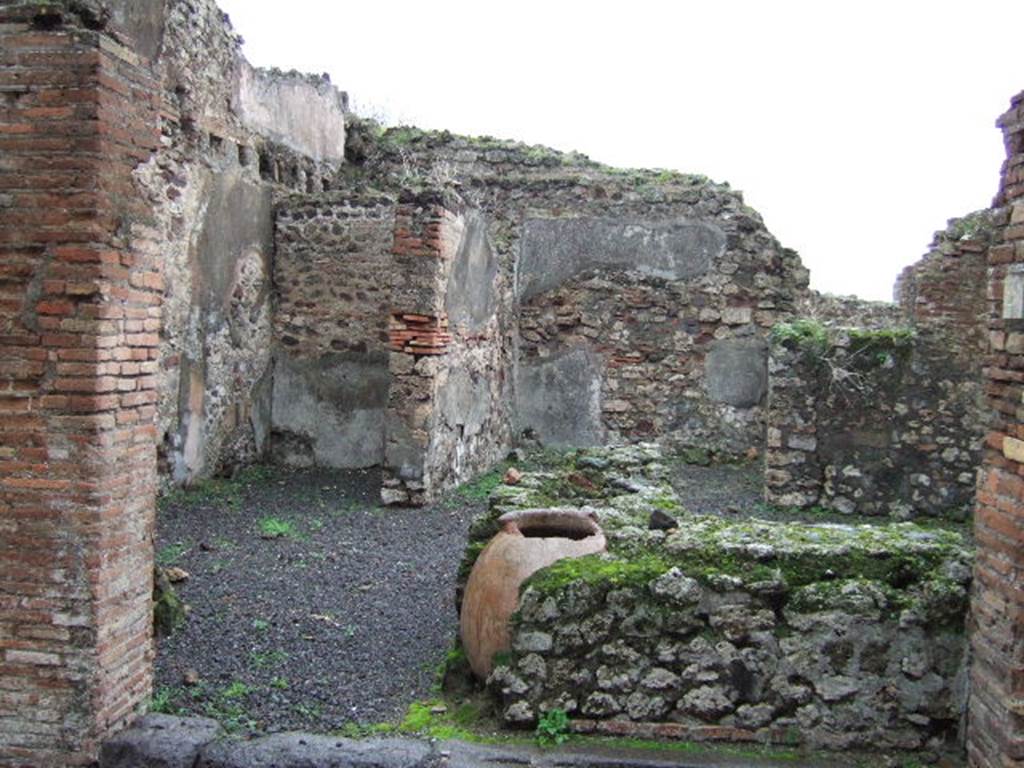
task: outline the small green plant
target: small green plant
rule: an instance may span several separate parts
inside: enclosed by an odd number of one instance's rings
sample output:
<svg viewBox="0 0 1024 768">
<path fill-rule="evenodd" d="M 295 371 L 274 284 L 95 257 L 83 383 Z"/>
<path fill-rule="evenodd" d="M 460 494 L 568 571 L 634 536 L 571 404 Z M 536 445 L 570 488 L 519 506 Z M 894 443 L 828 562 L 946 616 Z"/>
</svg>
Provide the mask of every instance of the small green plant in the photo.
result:
<svg viewBox="0 0 1024 768">
<path fill-rule="evenodd" d="M 821 355 L 825 353 L 829 346 L 828 332 L 825 326 L 816 320 L 808 318 L 800 318 L 789 322 L 778 323 L 771 329 L 771 338 L 775 343 L 799 349 L 804 352 L 814 355 Z"/>
<path fill-rule="evenodd" d="M 567 714 L 563 709 L 555 708 L 540 716 L 536 729 L 536 738 L 538 745 L 543 747 L 556 746 L 564 743 L 569 737 L 569 719 Z"/>
<path fill-rule="evenodd" d="M 270 628 L 270 623 L 266 620 L 259 618 L 253 619 L 252 625 L 253 629 L 259 632 L 265 632 Z"/>
<path fill-rule="evenodd" d="M 154 692 L 150 701 L 149 711 L 153 713 L 164 714 L 177 714 L 179 711 L 179 707 L 173 703 L 175 693 L 175 689 L 165 686 L 161 686 Z"/>
<path fill-rule="evenodd" d="M 201 711 L 208 717 L 218 720 L 229 734 L 248 729 L 251 730 L 256 727 L 256 722 L 248 713 L 244 701 L 252 691 L 251 687 L 240 681 L 235 681 L 221 689 L 211 692 L 201 685 L 195 686 L 190 693 L 192 697 L 197 703 L 201 703 Z"/>
<path fill-rule="evenodd" d="M 238 699 L 243 698 L 248 695 L 251 691 L 250 687 L 241 681 L 235 681 L 221 690 L 221 697 L 225 699 Z"/>
<path fill-rule="evenodd" d="M 436 706 L 436 702 L 413 702 L 410 706 L 405 717 L 399 727 L 400 730 L 407 733 L 419 733 L 424 731 L 431 725 L 433 718 L 432 709 Z"/>
<path fill-rule="evenodd" d="M 492 490 L 500 485 L 508 466 L 503 464 L 491 471 L 479 476 L 473 480 L 463 484 L 455 489 L 455 493 L 464 500 L 481 502 L 486 501 Z"/>
<path fill-rule="evenodd" d="M 290 684 L 287 678 L 279 676 L 274 676 L 270 682 L 270 686 L 278 690 L 287 690 Z"/>
<path fill-rule="evenodd" d="M 261 537 L 266 538 L 294 537 L 296 533 L 295 527 L 291 522 L 274 517 L 267 517 L 259 520 L 259 529 Z"/>
<path fill-rule="evenodd" d="M 994 227 L 993 222 L 987 209 L 983 209 L 969 214 L 961 218 L 951 220 L 947 229 L 947 235 L 953 240 L 968 239 L 983 239 L 989 237 Z"/>
<path fill-rule="evenodd" d="M 179 541 L 173 544 L 166 545 L 158 551 L 155 558 L 158 565 L 165 566 L 169 566 L 175 563 L 188 552 L 190 548 L 188 544 Z"/>
<path fill-rule="evenodd" d="M 662 495 L 651 500 L 651 505 L 656 508 L 669 513 L 682 511 L 682 508 L 678 501 L 667 495 Z"/>
<path fill-rule="evenodd" d="M 313 704 L 299 703 L 292 708 L 299 716 L 309 720 L 318 720 L 322 715 L 322 707 L 318 704 Z"/>
<path fill-rule="evenodd" d="M 279 666 L 289 658 L 286 652 L 278 650 L 272 650 L 263 653 L 257 652 L 250 653 L 250 660 L 255 668 L 266 669 Z"/>
<path fill-rule="evenodd" d="M 413 702 L 410 706 L 405 717 L 397 728 L 401 732 L 411 734 L 426 736 L 443 741 L 453 739 L 472 740 L 474 734 L 454 722 L 445 704 L 438 700 L 420 702 Z"/>
</svg>

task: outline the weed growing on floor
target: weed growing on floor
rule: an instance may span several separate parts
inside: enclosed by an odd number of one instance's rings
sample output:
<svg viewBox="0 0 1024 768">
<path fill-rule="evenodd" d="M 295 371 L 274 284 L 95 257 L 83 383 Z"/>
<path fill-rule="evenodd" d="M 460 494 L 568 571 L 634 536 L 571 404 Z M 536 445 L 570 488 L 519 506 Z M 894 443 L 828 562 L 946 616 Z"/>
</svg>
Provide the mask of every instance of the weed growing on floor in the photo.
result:
<svg viewBox="0 0 1024 768">
<path fill-rule="evenodd" d="M 173 688 L 166 686 L 162 686 L 155 690 L 151 698 L 149 706 L 149 711 L 153 713 L 174 715 L 180 713 L 180 708 L 173 701 L 177 693 Z"/>
<path fill-rule="evenodd" d="M 405 717 L 398 727 L 398 731 L 406 734 L 423 736 L 439 740 L 447 740 L 456 739 L 469 741 L 476 740 L 475 735 L 465 727 L 457 723 L 448 713 L 447 706 L 440 700 L 416 702 L 411 704 Z"/>
<path fill-rule="evenodd" d="M 223 699 L 237 699 L 245 697 L 251 692 L 251 687 L 240 681 L 235 681 L 221 690 L 221 695 Z"/>
<path fill-rule="evenodd" d="M 301 717 L 307 720 L 319 720 L 322 716 L 322 707 L 318 704 L 313 704 L 299 703 L 293 707 L 294 712 Z"/>
<path fill-rule="evenodd" d="M 538 719 L 535 734 L 538 745 L 544 747 L 562 745 L 569 737 L 569 719 L 567 714 L 563 709 L 555 708 L 545 713 Z"/>
<path fill-rule="evenodd" d="M 482 502 L 486 501 L 491 492 L 500 484 L 508 468 L 509 464 L 506 461 L 490 471 L 479 476 L 474 479 L 459 486 L 453 491 L 454 495 L 464 501 L 477 502 Z"/>
<path fill-rule="evenodd" d="M 193 508 L 203 506 L 222 506 L 234 511 L 240 510 L 244 491 L 251 485 L 266 483 L 276 476 L 276 468 L 266 465 L 256 464 L 242 469 L 230 478 L 213 478 L 201 480 L 187 488 L 175 488 L 163 493 L 157 502 L 161 510 L 172 507 L 184 507 Z"/>
<path fill-rule="evenodd" d="M 283 651 L 277 650 L 272 650 L 265 652 L 254 652 L 250 653 L 250 660 L 255 668 L 262 669 L 269 669 L 277 667 L 285 662 L 289 658 L 289 654 Z"/>
<path fill-rule="evenodd" d="M 203 711 L 206 715 L 219 721 L 228 733 L 237 732 L 243 730 L 253 730 L 257 724 L 247 711 L 244 701 L 252 691 L 251 687 L 240 681 L 235 681 L 216 693 L 213 698 L 205 702 Z"/>
<path fill-rule="evenodd" d="M 188 552 L 190 548 L 188 544 L 179 541 L 175 543 L 164 546 L 157 552 L 155 558 L 158 565 L 163 566 L 169 566 L 174 564 L 184 556 Z"/>
<path fill-rule="evenodd" d="M 275 517 L 267 517 L 261 519 L 258 524 L 261 538 L 268 538 L 295 537 L 296 533 L 295 527 L 291 522 Z"/>
</svg>

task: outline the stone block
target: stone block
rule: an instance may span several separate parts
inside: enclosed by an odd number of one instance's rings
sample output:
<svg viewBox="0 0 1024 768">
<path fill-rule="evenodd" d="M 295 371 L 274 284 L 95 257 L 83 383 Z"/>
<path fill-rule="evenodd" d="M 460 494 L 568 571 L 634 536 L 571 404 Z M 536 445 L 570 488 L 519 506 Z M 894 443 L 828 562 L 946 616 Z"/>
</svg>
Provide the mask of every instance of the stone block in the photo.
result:
<svg viewBox="0 0 1024 768">
<path fill-rule="evenodd" d="M 1008 436 L 1004 438 L 1002 450 L 1005 457 L 1013 461 L 1020 463 L 1024 463 L 1024 441 Z"/>
<path fill-rule="evenodd" d="M 160 714 L 151 714 L 143 717 L 132 727 L 105 742 L 102 746 L 99 759 L 99 768 L 193 768 L 203 747 L 223 735 L 223 730 L 215 720 L 204 718 L 186 718 Z"/>
<path fill-rule="evenodd" d="M 203 750 L 196 768 L 307 768 L 312 765 L 321 768 L 434 768 L 440 764 L 441 756 L 426 742 L 413 739 L 378 739 L 356 740 L 299 733 L 283 733 L 247 741 L 225 740 L 212 744 Z"/>
</svg>

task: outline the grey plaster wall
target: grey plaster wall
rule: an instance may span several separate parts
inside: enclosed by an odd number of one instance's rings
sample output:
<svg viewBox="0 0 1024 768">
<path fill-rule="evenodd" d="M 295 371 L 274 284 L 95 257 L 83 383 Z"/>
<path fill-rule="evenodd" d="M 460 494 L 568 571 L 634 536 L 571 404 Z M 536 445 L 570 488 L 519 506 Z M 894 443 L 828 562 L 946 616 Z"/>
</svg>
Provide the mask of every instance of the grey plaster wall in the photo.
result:
<svg viewBox="0 0 1024 768">
<path fill-rule="evenodd" d="M 519 362 L 516 379 L 518 429 L 520 433 L 530 429 L 543 445 L 554 447 L 578 447 L 602 444 L 605 440 L 605 429 L 602 422 L 602 382 L 604 378 L 604 363 L 602 357 L 584 349 L 577 349 L 557 357 Z"/>
<path fill-rule="evenodd" d="M 768 375 L 767 367 L 768 345 L 764 340 L 756 338 L 746 339 L 723 339 L 712 344 L 705 360 L 705 385 L 709 396 L 713 401 L 741 408 L 749 408 L 759 404 L 767 393 Z"/>
<path fill-rule="evenodd" d="M 465 212 L 465 227 L 459 247 L 452 265 L 446 292 L 446 309 L 451 323 L 465 326 L 470 330 L 477 330 L 487 323 L 496 310 L 497 298 L 493 286 L 498 267 L 498 263 L 487 239 L 487 223 L 483 215 L 473 209 Z"/>
<path fill-rule="evenodd" d="M 199 301 L 205 311 L 219 316 L 230 303 L 236 264 L 241 254 L 252 251 L 262 255 L 264 272 L 268 272 L 273 245 L 272 191 L 269 186 L 252 180 L 238 171 L 228 171 L 214 176 L 210 188 L 196 249 L 197 284 L 200 288 Z M 215 324 L 222 322 L 223 317 L 215 316 L 210 319 Z"/>
<path fill-rule="evenodd" d="M 272 449 L 275 459 L 294 466 L 321 466 L 345 468 L 358 468 L 380 465 L 384 456 L 384 422 L 390 376 L 386 359 L 374 356 L 328 355 L 313 359 L 292 357 L 282 351 L 275 359 L 271 416 L 273 434 Z"/>
<path fill-rule="evenodd" d="M 576 274 L 595 269 L 615 269 L 635 271 L 647 276 L 673 280 L 689 279 L 705 274 L 714 260 L 725 251 L 726 236 L 718 227 L 704 222 L 693 222 L 682 219 L 651 221 L 625 218 L 535 218 L 526 220 L 523 230 L 518 275 L 518 295 L 521 302 L 557 287 Z"/>
<path fill-rule="evenodd" d="M 237 107 L 240 119 L 248 128 L 315 160 L 340 162 L 344 159 L 346 97 L 331 85 L 326 78 L 257 69 L 243 62 L 237 85 Z"/>
<path fill-rule="evenodd" d="M 222 450 L 230 444 L 242 450 L 237 459 L 251 458 L 266 443 L 256 435 L 265 431 L 265 414 L 257 405 L 270 360 L 270 290 L 269 269 L 272 247 L 271 189 L 237 170 L 224 170 L 219 173 L 202 172 L 195 175 L 182 196 L 195 202 L 183 210 L 183 220 L 190 228 L 186 247 L 173 250 L 165 260 L 165 276 L 169 284 L 164 309 L 164 355 L 179 362 L 177 377 L 168 376 L 167 383 L 177 387 L 176 412 L 164 426 L 168 433 L 167 457 L 174 482 L 189 483 L 233 459 Z"/>
<path fill-rule="evenodd" d="M 437 411 L 445 423 L 459 429 L 464 437 L 469 438 L 479 434 L 489 415 L 491 407 L 490 390 L 478 381 L 478 377 L 465 368 L 456 368 L 449 372 L 445 385 L 439 389 L 437 397 Z"/>
</svg>

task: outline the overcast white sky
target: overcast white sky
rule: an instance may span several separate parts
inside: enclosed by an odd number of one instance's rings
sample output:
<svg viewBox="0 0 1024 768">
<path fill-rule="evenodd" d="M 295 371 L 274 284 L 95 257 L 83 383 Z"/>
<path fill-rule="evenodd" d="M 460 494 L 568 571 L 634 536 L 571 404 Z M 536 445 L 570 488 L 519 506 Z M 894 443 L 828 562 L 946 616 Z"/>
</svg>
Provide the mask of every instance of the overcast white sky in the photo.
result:
<svg viewBox="0 0 1024 768">
<path fill-rule="evenodd" d="M 630 167 L 659 167 L 704 174 L 740 189 L 783 244 L 799 251 L 818 290 L 889 300 L 897 271 L 918 258 L 947 219 L 987 206 L 996 192 L 1004 148 L 994 121 L 1024 84 L 1024 2 L 1017 0 L 794 2 L 783 0 L 600 3 L 523 0 L 514 3 L 450 0 L 340 3 L 324 0 L 218 0 L 246 41 L 245 51 L 252 64 L 327 73 L 365 111 L 383 111 L 400 122 L 578 150 L 601 162 Z"/>
</svg>

